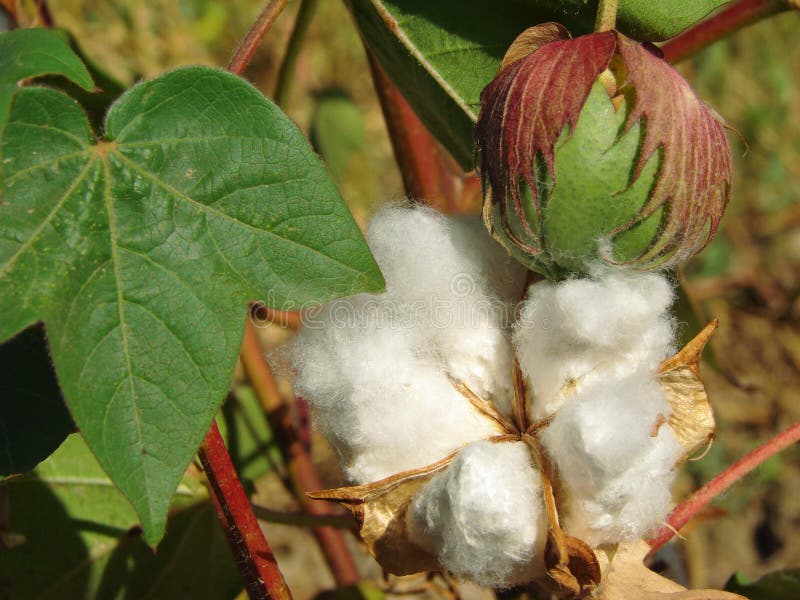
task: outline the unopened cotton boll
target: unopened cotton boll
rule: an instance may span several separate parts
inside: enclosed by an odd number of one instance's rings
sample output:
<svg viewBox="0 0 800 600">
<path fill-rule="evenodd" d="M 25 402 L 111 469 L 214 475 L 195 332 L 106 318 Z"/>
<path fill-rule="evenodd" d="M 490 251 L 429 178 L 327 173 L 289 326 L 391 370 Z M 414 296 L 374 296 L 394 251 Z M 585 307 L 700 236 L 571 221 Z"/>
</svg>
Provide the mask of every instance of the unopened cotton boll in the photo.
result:
<svg viewBox="0 0 800 600">
<path fill-rule="evenodd" d="M 527 446 L 520 442 L 496 443 L 481 440 L 463 448 L 445 471 L 436 475 L 416 496 L 407 515 L 411 540 L 435 554 L 444 568 L 455 575 L 467 578 L 487 587 L 507 587 L 528 582 L 543 572 L 542 554 L 547 532 L 546 519 L 542 502 L 542 481 L 534 469 Z"/>
<path fill-rule="evenodd" d="M 674 479 L 674 466 L 681 455 L 682 449 L 672 430 L 664 421 L 670 410 L 665 395 L 649 371 L 641 370 L 619 380 L 606 380 L 587 385 L 564 405 L 542 435 L 542 443 L 557 467 L 570 503 L 564 525 L 568 532 L 594 545 L 640 537 L 662 523 L 670 505 L 670 487 Z"/>
<path fill-rule="evenodd" d="M 291 345 L 290 354 L 296 372 L 295 391 L 311 403 L 318 426 L 342 456 L 348 476 L 359 482 L 373 481 L 401 471 L 421 467 L 438 460 L 467 443 L 497 433 L 492 422 L 481 415 L 452 386 L 449 377 L 467 384 L 481 396 L 494 399 L 501 410 L 510 406 L 511 346 L 501 311 L 491 309 L 506 305 L 510 288 L 523 285 L 524 273 L 501 249 L 483 252 L 465 251 L 476 225 L 465 219 L 449 219 L 427 208 L 392 207 L 381 210 L 370 223 L 366 238 L 386 280 L 387 292 L 376 295 L 361 294 L 327 304 L 319 314 L 313 315 Z"/>
<path fill-rule="evenodd" d="M 533 399 L 532 413 L 535 418 L 544 418 L 558 410 L 569 394 L 592 381 L 614 380 L 643 368 L 653 370 L 674 351 L 673 323 L 668 313 L 673 291 L 666 279 L 659 274 L 630 271 L 597 273 L 592 279 L 573 279 L 560 283 L 540 282 L 530 287 L 514 328 L 513 341 L 522 372 L 529 381 Z"/>
</svg>

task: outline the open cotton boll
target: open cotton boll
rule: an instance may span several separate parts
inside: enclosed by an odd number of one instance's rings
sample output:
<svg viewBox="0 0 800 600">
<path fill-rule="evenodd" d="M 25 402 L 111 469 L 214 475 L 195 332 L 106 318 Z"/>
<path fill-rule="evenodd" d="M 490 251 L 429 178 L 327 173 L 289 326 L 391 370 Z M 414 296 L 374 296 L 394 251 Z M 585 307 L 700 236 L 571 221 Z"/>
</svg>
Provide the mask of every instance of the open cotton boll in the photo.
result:
<svg viewBox="0 0 800 600">
<path fill-rule="evenodd" d="M 427 336 L 420 349 L 437 355 L 451 376 L 467 384 L 482 397 L 495 399 L 500 411 L 510 411 L 510 376 L 512 357 L 508 328 L 513 312 L 511 296 L 520 292 L 525 280 L 525 270 L 485 233 L 478 217 L 447 217 L 428 208 L 390 206 L 379 211 L 370 222 L 367 232 L 367 241 L 385 277 L 388 291 L 381 297 L 409 314 L 411 325 Z"/>
<path fill-rule="evenodd" d="M 563 405 L 551 423 L 543 431 L 541 439 L 548 453 L 556 463 L 565 482 L 573 489 L 591 494 L 597 492 L 612 478 L 624 472 L 650 451 L 654 444 L 653 429 L 670 411 L 665 394 L 649 372 L 642 370 L 620 380 L 604 380 L 587 384 Z"/>
<path fill-rule="evenodd" d="M 676 475 L 674 466 L 682 451 L 679 443 L 671 429 L 665 425 L 660 428 L 649 452 L 643 456 L 627 470 L 610 481 L 594 495 L 584 496 L 574 492 L 570 499 L 570 506 L 564 522 L 565 531 L 579 537 L 592 545 L 637 539 L 647 535 L 663 525 L 672 506 L 671 488 Z"/>
<path fill-rule="evenodd" d="M 506 323 L 508 317 L 507 304 L 494 285 L 512 286 L 513 279 L 524 281 L 524 271 L 510 265 L 511 259 L 487 245 L 485 252 L 467 248 L 471 234 L 485 233 L 465 219 L 449 219 L 427 208 L 392 207 L 379 211 L 368 227 L 367 240 L 386 280 L 387 292 L 377 295 L 361 294 L 329 303 L 296 337 L 289 351 L 297 374 L 294 389 L 312 404 L 318 426 L 341 454 L 348 476 L 362 483 L 435 462 L 464 444 L 496 433 L 493 423 L 480 415 L 451 385 L 448 376 L 465 383 L 485 399 L 494 399 L 499 409 L 510 412 L 510 378 L 512 354 Z"/>
<path fill-rule="evenodd" d="M 662 522 L 670 505 L 670 487 L 674 478 L 673 468 L 683 451 L 670 427 L 659 422 L 659 416 L 666 417 L 670 411 L 665 395 L 649 372 L 642 370 L 621 380 L 597 382 L 586 386 L 563 406 L 541 437 L 543 445 L 557 467 L 569 501 L 569 508 L 565 526 L 568 532 L 593 544 L 612 542 L 640 537 Z"/>
<path fill-rule="evenodd" d="M 482 416 L 455 390 L 438 362 L 431 356 L 418 353 L 419 337 L 415 328 L 379 326 L 367 316 L 360 326 L 336 327 L 334 318 L 322 316 L 320 329 L 307 329 L 295 338 L 292 351 L 297 373 L 294 390 L 311 403 L 316 423 L 341 456 L 347 475 L 360 484 L 384 478 L 400 471 L 423 467 L 442 458 L 465 444 L 498 433 L 491 421 Z M 353 309 L 358 315 L 359 303 L 364 298 L 353 298 Z"/>
<path fill-rule="evenodd" d="M 547 532 L 546 520 L 542 503 L 542 483 L 533 466 L 527 447 L 524 443 L 496 443 L 481 441 L 465 446 L 444 472 L 438 474 L 417 494 L 407 515 L 410 539 L 437 555 L 442 566 L 454 575 L 467 578 L 487 587 L 507 587 L 528 582 L 543 572 L 542 554 Z"/>
<path fill-rule="evenodd" d="M 642 368 L 654 369 L 674 351 L 673 323 L 667 311 L 672 299 L 672 291 L 666 279 L 659 274 L 630 271 L 597 274 L 594 279 L 572 279 L 562 283 L 540 282 L 531 287 L 521 307 L 519 318 L 514 328 L 513 341 L 522 371 L 531 385 L 533 401 L 532 412 L 535 418 L 543 418 L 558 410 L 565 400 L 564 385 L 574 381 L 578 388 L 593 381 L 617 379 Z"/>
</svg>

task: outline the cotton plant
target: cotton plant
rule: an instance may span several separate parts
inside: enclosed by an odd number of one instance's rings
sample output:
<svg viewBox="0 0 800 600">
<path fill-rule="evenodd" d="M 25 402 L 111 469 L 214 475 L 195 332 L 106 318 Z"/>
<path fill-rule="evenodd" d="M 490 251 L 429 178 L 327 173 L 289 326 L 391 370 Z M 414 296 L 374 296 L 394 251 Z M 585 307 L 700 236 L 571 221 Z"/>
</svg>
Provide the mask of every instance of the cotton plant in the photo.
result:
<svg viewBox="0 0 800 600">
<path fill-rule="evenodd" d="M 668 271 L 699 251 L 713 234 L 726 201 L 730 178 L 729 151 L 717 119 L 662 59 L 614 31 L 569 40 L 561 27 L 549 24 L 527 31 L 512 46 L 496 79 L 484 91 L 477 131 L 486 196 L 482 229 L 479 218 L 445 216 L 417 205 L 390 205 L 375 214 L 365 235 L 387 283 L 384 294 L 362 294 L 336 301 L 309 315 L 290 347 L 297 393 L 311 403 L 316 425 L 334 447 L 353 486 L 312 494 L 316 498 L 339 501 L 357 515 L 361 537 L 386 571 L 399 575 L 439 569 L 495 589 L 537 583 L 564 598 L 596 593 L 623 570 L 616 555 L 642 560 L 641 540 L 664 524 L 672 504 L 671 487 L 680 463 L 709 444 L 714 432 L 713 413 L 698 373 L 699 356 L 716 323 L 712 323 L 680 351 L 676 346 L 677 322 L 670 312 L 675 293 Z M 681 94 L 672 111 L 689 119 L 687 135 L 674 133 L 660 113 L 664 100 L 641 72 L 650 69 Z M 581 157 L 612 156 L 614 163 L 573 173 Z M 578 80 L 561 81 L 555 66 L 581 60 Z M 559 95 L 563 110 L 553 112 L 551 93 Z"/>
</svg>

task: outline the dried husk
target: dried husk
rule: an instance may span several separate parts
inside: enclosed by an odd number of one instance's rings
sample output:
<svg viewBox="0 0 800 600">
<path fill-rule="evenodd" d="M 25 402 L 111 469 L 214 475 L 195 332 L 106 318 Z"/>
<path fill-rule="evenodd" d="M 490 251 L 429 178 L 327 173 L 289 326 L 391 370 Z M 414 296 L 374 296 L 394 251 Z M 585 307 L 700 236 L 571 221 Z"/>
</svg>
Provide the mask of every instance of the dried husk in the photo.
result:
<svg viewBox="0 0 800 600">
<path fill-rule="evenodd" d="M 638 540 L 620 544 L 615 547 L 598 552 L 598 557 L 603 575 L 602 582 L 593 596 L 597 600 L 747 600 L 736 594 L 712 589 L 700 590 L 688 590 L 677 583 L 653 572 L 644 565 L 643 561 L 650 549 L 646 541 Z"/>
<path fill-rule="evenodd" d="M 423 468 L 402 472 L 374 483 L 357 486 L 345 487 L 308 494 L 311 498 L 336 501 L 352 512 L 359 524 L 359 534 L 371 553 L 387 573 L 405 575 L 426 571 L 441 570 L 437 558 L 409 540 L 406 528 L 406 514 L 415 495 L 434 475 L 447 467 L 456 455 L 452 454 L 444 459 Z"/>
<path fill-rule="evenodd" d="M 672 410 L 667 421 L 684 450 L 684 454 L 680 460 L 679 464 L 701 449 L 708 447 L 715 435 L 715 420 L 713 410 L 699 372 L 699 363 L 703 349 L 718 325 L 718 320 L 713 320 L 694 338 L 675 355 L 661 363 L 659 368 L 658 379 Z"/>
</svg>

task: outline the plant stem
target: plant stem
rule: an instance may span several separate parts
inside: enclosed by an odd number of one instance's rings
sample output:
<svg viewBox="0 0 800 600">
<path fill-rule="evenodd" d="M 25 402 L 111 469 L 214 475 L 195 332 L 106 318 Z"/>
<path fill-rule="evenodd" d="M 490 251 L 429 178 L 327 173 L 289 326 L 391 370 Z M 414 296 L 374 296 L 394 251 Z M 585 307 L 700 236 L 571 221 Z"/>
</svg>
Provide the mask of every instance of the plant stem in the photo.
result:
<svg viewBox="0 0 800 600">
<path fill-rule="evenodd" d="M 287 4 L 288 0 L 269 0 L 236 52 L 229 65 L 228 70 L 237 75 L 241 76 L 264 37 Z"/>
<path fill-rule="evenodd" d="M 318 5 L 318 0 L 303 0 L 298 11 L 294 26 L 287 44 L 285 56 L 280 66 L 273 98 L 276 104 L 283 106 L 288 97 L 302 41 L 308 29 L 314 13 Z"/>
<path fill-rule="evenodd" d="M 678 505 L 667 519 L 667 526 L 661 528 L 649 542 L 651 549 L 650 554 L 655 552 L 674 536 L 676 532 L 719 495 L 769 458 L 796 442 L 800 440 L 800 422 L 798 422 L 755 449 L 736 462 Z"/>
<path fill-rule="evenodd" d="M 444 213 L 477 212 L 482 202 L 481 184 L 474 174 L 465 174 L 450 155 L 439 145 L 388 77 L 370 51 L 367 50 L 373 81 L 383 112 L 395 155 L 402 177 L 406 194 L 413 199 L 427 204 Z"/>
<path fill-rule="evenodd" d="M 795 0 L 739 0 L 729 4 L 718 12 L 664 43 L 660 48 L 664 55 L 665 60 L 674 64 L 686 59 L 715 42 L 747 26 L 781 12 L 800 7 L 800 3 Z"/>
<path fill-rule="evenodd" d="M 333 514 L 327 504 L 311 500 L 305 493 L 323 489 L 320 478 L 291 418 L 290 408 L 280 391 L 269 366 L 266 361 L 254 326 L 248 320 L 241 352 L 242 364 L 255 393 L 268 419 L 284 457 L 295 494 L 304 510 L 312 516 L 327 517 Z M 328 526 L 314 527 L 314 534 L 336 581 L 341 586 L 355 584 L 361 579 L 354 561 L 341 531 Z"/>
<path fill-rule="evenodd" d="M 222 524 L 234 555 L 235 560 L 244 580 L 247 593 L 252 600 L 260 599 L 287 600 L 291 599 L 291 594 L 275 560 L 274 556 L 253 512 L 249 501 L 239 480 L 216 423 L 213 423 L 199 450 L 199 457 L 207 476 L 212 493 L 211 496 L 219 519 Z"/>
<path fill-rule="evenodd" d="M 609 31 L 614 29 L 616 24 L 616 19 L 618 4 L 618 0 L 599 0 L 594 31 L 599 32 Z"/>
</svg>

